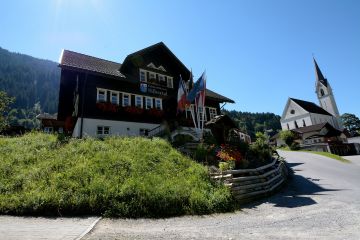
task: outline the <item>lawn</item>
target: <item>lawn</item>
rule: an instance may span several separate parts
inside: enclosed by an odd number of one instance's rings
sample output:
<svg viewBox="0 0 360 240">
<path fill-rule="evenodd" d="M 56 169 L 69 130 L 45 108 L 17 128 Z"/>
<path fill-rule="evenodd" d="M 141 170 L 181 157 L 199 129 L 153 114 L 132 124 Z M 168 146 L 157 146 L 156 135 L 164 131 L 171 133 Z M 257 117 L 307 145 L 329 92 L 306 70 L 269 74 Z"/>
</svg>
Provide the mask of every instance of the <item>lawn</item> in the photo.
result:
<svg viewBox="0 0 360 240">
<path fill-rule="evenodd" d="M 56 136 L 38 133 L 31 133 L 21 137 L 10 138 L 0 137 L 0 214 L 29 215 L 98 215 L 116 217 L 165 217 L 189 214 L 207 214 L 217 212 L 232 211 L 234 205 L 229 189 L 220 184 L 211 181 L 206 168 L 179 153 L 168 143 L 162 139 L 128 138 L 109 138 L 104 140 L 90 139 L 83 140 L 71 139 L 65 143 L 59 142 Z"/>
</svg>

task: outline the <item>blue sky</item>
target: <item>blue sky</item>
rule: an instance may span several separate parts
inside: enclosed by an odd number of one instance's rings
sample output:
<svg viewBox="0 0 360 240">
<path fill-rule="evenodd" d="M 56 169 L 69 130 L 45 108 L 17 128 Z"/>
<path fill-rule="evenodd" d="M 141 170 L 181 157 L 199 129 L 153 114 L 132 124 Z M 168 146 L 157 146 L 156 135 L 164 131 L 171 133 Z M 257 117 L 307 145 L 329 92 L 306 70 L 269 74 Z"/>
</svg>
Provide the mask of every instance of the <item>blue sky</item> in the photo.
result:
<svg viewBox="0 0 360 240">
<path fill-rule="evenodd" d="M 57 61 L 63 48 L 118 62 L 122 62 L 128 54 L 158 42 L 163 41 L 188 68 L 192 68 L 195 76 L 198 76 L 206 69 L 208 79 L 207 84 L 209 88 L 235 100 L 237 104 L 227 104 L 226 109 L 255 112 L 272 112 L 281 115 L 288 96 L 318 103 L 314 92 L 315 79 L 312 55 L 314 55 L 323 73 L 332 86 L 340 113 L 350 112 L 360 116 L 360 1 L 352 0 L 301 0 L 296 1 L 280 0 L 197 1 L 185 0 L 178 1 L 154 0 L 150 1 L 124 0 L 47 0 L 21 1 L 13 0 L 2 2 L 0 20 L 0 47 L 38 57 Z"/>
</svg>

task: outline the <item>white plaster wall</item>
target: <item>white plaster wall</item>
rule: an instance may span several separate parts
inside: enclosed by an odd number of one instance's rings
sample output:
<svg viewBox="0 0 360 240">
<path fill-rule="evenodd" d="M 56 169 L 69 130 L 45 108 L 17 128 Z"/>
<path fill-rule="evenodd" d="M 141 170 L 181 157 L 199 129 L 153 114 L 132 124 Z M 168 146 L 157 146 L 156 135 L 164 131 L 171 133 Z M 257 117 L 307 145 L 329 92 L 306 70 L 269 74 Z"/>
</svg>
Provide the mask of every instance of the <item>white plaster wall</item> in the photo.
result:
<svg viewBox="0 0 360 240">
<path fill-rule="evenodd" d="M 290 118 L 291 118 L 303 115 L 309 113 L 306 111 L 297 104 L 290 100 L 290 103 L 287 110 L 286 109 L 286 114 L 283 120 L 285 121 L 286 120 Z M 293 114 L 291 114 L 291 110 L 295 110 L 295 113 Z"/>
<path fill-rule="evenodd" d="M 360 137 L 354 137 L 346 139 L 348 140 L 348 143 L 359 143 L 360 145 Z"/>
<path fill-rule="evenodd" d="M 110 135 L 115 136 L 113 135 L 124 136 L 140 136 L 140 128 L 146 129 L 150 130 L 161 125 L 157 124 L 145 123 L 133 122 L 117 121 L 98 119 L 94 119 L 84 118 L 83 125 L 83 137 L 96 137 L 97 126 L 110 126 Z M 80 123 L 81 119 L 79 118 L 74 128 L 73 137 L 80 137 Z"/>
<path fill-rule="evenodd" d="M 296 129 L 295 122 L 296 121 L 298 125 L 299 128 L 303 127 L 303 120 L 305 121 L 305 125 L 308 126 L 309 126 L 313 125 L 311 117 L 308 115 L 304 117 L 299 116 L 299 118 L 295 119 L 291 119 L 283 121 L 281 121 L 282 130 L 288 130 L 287 128 L 287 124 L 289 124 L 289 130 Z"/>
</svg>

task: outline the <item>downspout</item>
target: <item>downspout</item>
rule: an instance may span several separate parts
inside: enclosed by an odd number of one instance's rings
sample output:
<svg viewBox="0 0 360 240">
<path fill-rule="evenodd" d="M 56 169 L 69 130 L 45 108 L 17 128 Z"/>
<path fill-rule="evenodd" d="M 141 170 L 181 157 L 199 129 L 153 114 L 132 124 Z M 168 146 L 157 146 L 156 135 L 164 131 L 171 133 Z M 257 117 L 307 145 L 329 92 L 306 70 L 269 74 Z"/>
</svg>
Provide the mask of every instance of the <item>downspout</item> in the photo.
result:
<svg viewBox="0 0 360 240">
<path fill-rule="evenodd" d="M 80 140 L 83 136 L 83 114 L 84 110 L 85 98 L 85 92 L 86 84 L 88 75 L 86 72 L 85 77 L 85 78 L 82 90 L 82 97 L 81 101 L 82 99 L 81 110 L 81 116 L 80 133 Z"/>
</svg>

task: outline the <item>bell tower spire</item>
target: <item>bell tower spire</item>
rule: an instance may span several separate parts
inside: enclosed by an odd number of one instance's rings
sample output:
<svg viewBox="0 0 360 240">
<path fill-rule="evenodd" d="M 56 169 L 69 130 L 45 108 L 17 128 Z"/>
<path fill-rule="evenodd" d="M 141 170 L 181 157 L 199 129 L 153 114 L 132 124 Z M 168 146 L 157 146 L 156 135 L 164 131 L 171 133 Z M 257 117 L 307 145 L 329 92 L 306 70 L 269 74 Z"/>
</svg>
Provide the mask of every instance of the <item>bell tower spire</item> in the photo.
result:
<svg viewBox="0 0 360 240">
<path fill-rule="evenodd" d="M 341 126 L 340 121 L 340 116 L 334 96 L 330 84 L 326 78 L 325 78 L 320 69 L 314 57 L 313 59 L 315 67 L 316 85 L 316 93 L 321 107 L 331 114 L 338 120 L 339 126 L 334 126 L 338 128 Z"/>
</svg>

